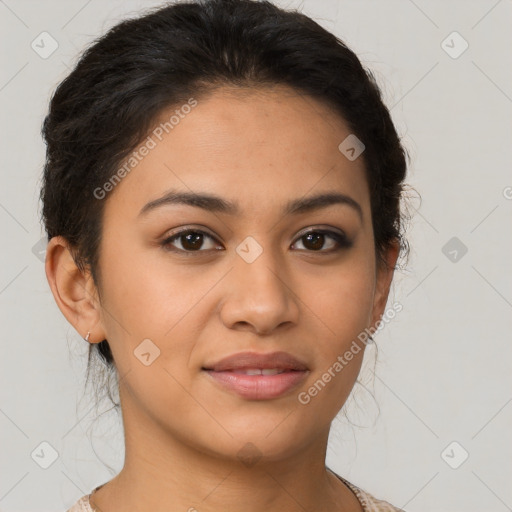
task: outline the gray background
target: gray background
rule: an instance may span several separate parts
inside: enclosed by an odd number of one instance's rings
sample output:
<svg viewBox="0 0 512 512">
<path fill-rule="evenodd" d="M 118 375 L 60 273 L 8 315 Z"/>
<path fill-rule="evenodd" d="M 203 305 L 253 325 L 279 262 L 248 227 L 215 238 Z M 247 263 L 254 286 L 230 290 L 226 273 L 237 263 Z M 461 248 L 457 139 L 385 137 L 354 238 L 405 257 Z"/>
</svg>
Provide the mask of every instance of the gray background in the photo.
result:
<svg viewBox="0 0 512 512">
<path fill-rule="evenodd" d="M 282 7 L 298 7 L 344 40 L 377 75 L 399 131 L 412 158 L 408 182 L 422 195 L 422 202 L 412 199 L 413 220 L 408 233 L 412 248 L 408 271 L 397 273 L 389 304 L 399 300 L 404 309 L 376 338 L 380 350 L 375 377 L 372 372 L 373 349 L 368 350 L 365 366 L 346 409 L 352 425 L 342 415 L 335 421 L 328 452 L 328 465 L 352 482 L 408 511 L 464 512 L 512 510 L 511 375 L 512 346 L 510 342 L 512 295 L 510 264 L 512 244 L 510 225 L 512 178 L 510 174 L 512 130 L 511 0 L 448 1 L 406 0 L 380 1 L 314 0 L 277 2 Z M 0 388 L 1 469 L 0 511 L 64 511 L 81 496 L 112 477 L 122 466 L 123 444 L 117 414 L 106 413 L 97 420 L 93 397 L 83 394 L 87 345 L 66 321 L 54 303 L 44 272 L 38 197 L 44 149 L 39 131 L 52 90 L 65 76 L 85 45 L 123 18 L 160 2 L 88 0 L 56 1 L 0 0 L 2 55 L 0 83 L 2 166 L 0 204 L 2 239 L 0 278 L 2 381 Z M 43 59 L 30 45 L 45 30 L 59 45 L 53 54 Z M 59 456 L 46 470 L 40 466 L 51 462 L 52 448 Z"/>
</svg>

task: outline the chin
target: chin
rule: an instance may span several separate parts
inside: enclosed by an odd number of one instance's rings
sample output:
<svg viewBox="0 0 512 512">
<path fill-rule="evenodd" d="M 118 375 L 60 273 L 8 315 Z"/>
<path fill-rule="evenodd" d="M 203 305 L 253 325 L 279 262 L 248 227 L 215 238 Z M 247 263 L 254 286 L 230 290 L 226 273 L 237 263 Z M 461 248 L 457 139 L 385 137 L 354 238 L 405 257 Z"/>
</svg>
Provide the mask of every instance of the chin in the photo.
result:
<svg viewBox="0 0 512 512">
<path fill-rule="evenodd" d="M 232 459 L 237 459 L 248 467 L 252 467 L 257 459 L 259 463 L 282 460 L 294 456 L 318 438 L 318 421 L 314 421 L 314 425 L 309 425 L 310 420 L 300 421 L 300 416 L 296 413 L 281 410 L 262 416 L 261 412 L 257 414 L 238 415 L 235 420 L 230 420 L 224 416 L 217 419 L 226 430 L 219 428 L 223 432 L 210 433 L 207 438 L 198 433 L 205 444 L 204 448 L 213 455 Z"/>
</svg>

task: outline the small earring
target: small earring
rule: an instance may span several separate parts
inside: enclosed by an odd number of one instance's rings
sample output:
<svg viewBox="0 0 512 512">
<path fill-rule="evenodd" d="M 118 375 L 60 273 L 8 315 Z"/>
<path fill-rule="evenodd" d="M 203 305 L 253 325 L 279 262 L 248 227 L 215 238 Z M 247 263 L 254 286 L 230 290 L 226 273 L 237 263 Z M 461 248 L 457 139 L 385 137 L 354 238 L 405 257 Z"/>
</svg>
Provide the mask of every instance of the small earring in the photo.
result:
<svg viewBox="0 0 512 512">
<path fill-rule="evenodd" d="M 90 332 L 88 331 L 86 336 L 85 339 L 84 337 L 85 341 L 89 342 L 89 340 Z"/>
</svg>

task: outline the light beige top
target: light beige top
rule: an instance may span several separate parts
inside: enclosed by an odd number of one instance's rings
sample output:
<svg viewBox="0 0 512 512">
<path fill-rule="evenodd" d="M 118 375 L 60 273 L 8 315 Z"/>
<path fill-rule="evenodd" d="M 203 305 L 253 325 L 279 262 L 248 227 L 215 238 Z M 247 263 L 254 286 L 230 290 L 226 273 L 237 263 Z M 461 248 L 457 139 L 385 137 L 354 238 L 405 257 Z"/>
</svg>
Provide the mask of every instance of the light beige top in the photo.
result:
<svg viewBox="0 0 512 512">
<path fill-rule="evenodd" d="M 341 480 L 350 488 L 357 498 L 365 512 L 405 512 L 405 511 L 394 506 L 385 501 L 380 500 L 349 482 L 337 474 L 336 476 Z M 66 512 L 98 512 L 91 507 L 89 500 L 90 495 L 100 488 L 100 486 L 93 490 L 91 494 L 84 496 L 72 507 Z"/>
</svg>

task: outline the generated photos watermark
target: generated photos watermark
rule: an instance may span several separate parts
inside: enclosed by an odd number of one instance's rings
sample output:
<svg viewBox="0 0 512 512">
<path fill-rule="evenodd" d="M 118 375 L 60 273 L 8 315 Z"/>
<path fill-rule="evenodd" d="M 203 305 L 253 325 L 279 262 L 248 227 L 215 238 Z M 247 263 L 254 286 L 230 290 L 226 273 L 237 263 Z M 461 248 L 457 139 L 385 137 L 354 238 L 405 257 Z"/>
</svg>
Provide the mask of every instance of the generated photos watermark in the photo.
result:
<svg viewBox="0 0 512 512">
<path fill-rule="evenodd" d="M 403 309 L 403 305 L 399 302 L 394 302 L 391 308 L 387 309 L 380 320 L 376 322 L 375 326 L 365 329 L 358 334 L 357 338 L 353 340 L 349 348 L 343 354 L 338 356 L 336 360 L 306 391 L 302 391 L 298 394 L 297 398 L 300 404 L 306 405 L 325 388 L 326 384 L 336 377 L 362 349 L 366 345 L 373 343 L 372 339 L 374 334 L 381 330 Z"/>
<path fill-rule="evenodd" d="M 170 133 L 191 111 L 199 103 L 193 98 L 189 98 L 189 100 L 173 113 L 168 120 L 160 123 L 137 149 L 131 153 L 124 163 L 114 174 L 111 178 L 100 187 L 95 188 L 93 192 L 94 197 L 99 200 L 104 199 L 108 193 L 114 189 L 128 173 L 132 171 L 157 145 L 162 140 L 165 135 Z"/>
</svg>

